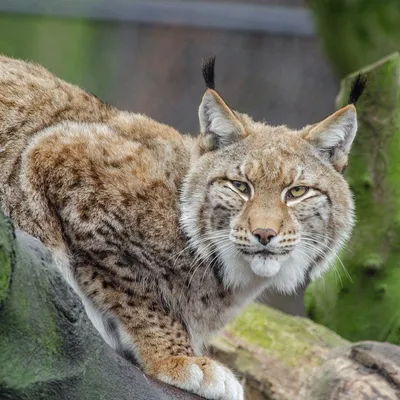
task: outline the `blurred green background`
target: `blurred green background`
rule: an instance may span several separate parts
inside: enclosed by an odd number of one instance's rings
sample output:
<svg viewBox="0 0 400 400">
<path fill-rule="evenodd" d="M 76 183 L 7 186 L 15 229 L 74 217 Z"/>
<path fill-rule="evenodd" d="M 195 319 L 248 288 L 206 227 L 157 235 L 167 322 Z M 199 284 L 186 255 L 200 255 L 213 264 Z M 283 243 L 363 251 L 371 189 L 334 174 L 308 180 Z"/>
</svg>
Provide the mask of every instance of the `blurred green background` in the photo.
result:
<svg viewBox="0 0 400 400">
<path fill-rule="evenodd" d="M 112 98 L 117 82 L 119 60 L 111 52 L 117 43 L 113 24 L 80 19 L 72 19 L 38 16 L 32 16 L 3 13 L 0 17 L 0 52 L 7 56 L 35 61 L 41 64 L 66 80 L 95 92 L 100 96 Z"/>
</svg>

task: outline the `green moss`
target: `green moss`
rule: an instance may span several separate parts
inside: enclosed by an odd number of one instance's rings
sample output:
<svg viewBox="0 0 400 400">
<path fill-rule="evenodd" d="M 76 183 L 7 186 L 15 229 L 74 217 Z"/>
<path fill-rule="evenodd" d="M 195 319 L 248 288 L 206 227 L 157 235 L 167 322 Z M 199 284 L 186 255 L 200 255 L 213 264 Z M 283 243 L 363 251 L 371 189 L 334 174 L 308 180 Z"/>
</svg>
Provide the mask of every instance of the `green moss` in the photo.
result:
<svg viewBox="0 0 400 400">
<path fill-rule="evenodd" d="M 12 252 L 12 248 L 10 234 L 7 221 L 1 218 L 0 223 L 0 303 L 6 299 L 8 295 L 9 288 L 11 277 Z"/>
<path fill-rule="evenodd" d="M 341 254 L 342 261 L 351 276 L 352 282 L 343 274 L 341 281 L 336 278 L 336 273 L 333 269 L 324 276 L 326 290 L 316 283 L 311 284 L 307 290 L 305 301 L 307 312 L 314 320 L 325 325 L 347 339 L 354 341 L 363 340 L 388 340 L 400 345 L 399 325 L 400 319 L 400 245 L 400 164 L 397 159 L 400 149 L 400 58 L 397 53 L 361 71 L 367 75 L 368 83 L 367 90 L 357 104 L 359 130 L 349 161 L 348 175 L 355 198 L 357 223 L 347 250 Z M 355 73 L 343 80 L 338 99 L 338 107 L 345 105 Z M 371 176 L 371 182 L 365 187 L 365 175 Z"/>
<path fill-rule="evenodd" d="M 35 382 L 48 379 L 54 375 L 54 368 L 58 360 L 57 356 L 60 351 L 58 333 L 55 323 L 56 311 L 47 296 L 50 291 L 50 280 L 38 270 L 39 266 L 33 267 L 33 260 L 20 248 L 14 243 L 12 228 L 0 212 L 0 259 L 6 259 L 7 277 L 12 273 L 13 280 L 7 279 L 11 285 L 7 294 L 7 304 L 2 309 L 0 315 L 0 372 L 0 386 L 19 388 L 25 387 Z M 25 268 L 21 268 L 11 271 L 11 253 L 20 266 L 25 264 Z M 27 352 L 32 355 L 27 360 Z M 4 265 L 2 264 L 2 275 L 4 270 Z M 42 289 L 38 291 L 38 287 Z"/>
<path fill-rule="evenodd" d="M 8 290 L 11 276 L 11 262 L 9 256 L 2 245 L 0 245 L 0 303 L 4 300 L 5 300 L 8 294 Z"/>
<path fill-rule="evenodd" d="M 227 333 L 236 338 L 240 338 L 248 344 L 253 345 L 266 350 L 270 353 L 274 353 L 283 362 L 291 366 L 297 365 L 305 357 L 310 358 L 314 358 L 315 354 L 315 350 L 320 343 L 321 348 L 332 347 L 347 343 L 346 341 L 322 326 L 318 325 L 307 319 L 303 318 L 290 316 L 260 304 L 252 304 L 237 318 L 226 328 Z"/>
</svg>

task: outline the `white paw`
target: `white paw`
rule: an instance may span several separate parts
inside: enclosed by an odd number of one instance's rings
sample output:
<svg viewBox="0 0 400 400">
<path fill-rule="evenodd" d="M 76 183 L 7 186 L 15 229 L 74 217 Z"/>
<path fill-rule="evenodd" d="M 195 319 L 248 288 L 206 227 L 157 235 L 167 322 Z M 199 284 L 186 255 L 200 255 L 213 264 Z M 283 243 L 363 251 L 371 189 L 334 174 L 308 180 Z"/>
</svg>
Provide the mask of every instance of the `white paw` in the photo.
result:
<svg viewBox="0 0 400 400">
<path fill-rule="evenodd" d="M 241 385 L 230 370 L 225 367 L 214 362 L 212 362 L 206 367 L 207 371 L 203 373 L 203 378 L 200 383 L 199 390 L 194 392 L 208 399 L 223 400 L 243 400 L 244 398 L 243 389 Z"/>
<path fill-rule="evenodd" d="M 244 393 L 241 385 L 230 370 L 222 365 L 213 360 L 203 357 L 171 357 L 165 365 L 166 369 L 162 368 L 165 371 L 156 374 L 158 379 L 211 400 L 244 400 Z"/>
</svg>

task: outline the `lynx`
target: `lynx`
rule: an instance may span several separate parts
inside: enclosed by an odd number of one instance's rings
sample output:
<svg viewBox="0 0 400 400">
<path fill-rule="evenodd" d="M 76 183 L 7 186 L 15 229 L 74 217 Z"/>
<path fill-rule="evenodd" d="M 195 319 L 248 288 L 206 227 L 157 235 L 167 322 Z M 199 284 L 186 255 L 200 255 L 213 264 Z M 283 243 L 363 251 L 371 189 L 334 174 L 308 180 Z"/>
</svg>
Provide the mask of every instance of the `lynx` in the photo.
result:
<svg viewBox="0 0 400 400">
<path fill-rule="evenodd" d="M 142 115 L 117 110 L 90 94 L 57 78 L 38 65 L 0 57 L 0 186 L 2 209 L 18 227 L 41 240 L 52 252 L 56 265 L 81 298 L 89 317 L 107 343 L 127 358 L 136 361 L 145 372 L 160 380 L 211 399 L 242 400 L 244 396 L 242 387 L 231 371 L 203 354 L 208 337 L 223 327 L 240 309 L 268 287 L 287 293 L 292 292 L 309 277 L 315 278 L 323 273 L 349 236 L 353 225 L 353 200 L 348 186 L 342 175 L 357 128 L 355 103 L 365 83 L 360 79 L 355 83 L 349 104 L 321 122 L 296 131 L 283 126 L 270 126 L 230 109 L 214 88 L 214 58 L 203 64 L 203 73 L 207 88 L 199 108 L 201 134 L 196 137 L 182 135 L 172 128 Z"/>
</svg>

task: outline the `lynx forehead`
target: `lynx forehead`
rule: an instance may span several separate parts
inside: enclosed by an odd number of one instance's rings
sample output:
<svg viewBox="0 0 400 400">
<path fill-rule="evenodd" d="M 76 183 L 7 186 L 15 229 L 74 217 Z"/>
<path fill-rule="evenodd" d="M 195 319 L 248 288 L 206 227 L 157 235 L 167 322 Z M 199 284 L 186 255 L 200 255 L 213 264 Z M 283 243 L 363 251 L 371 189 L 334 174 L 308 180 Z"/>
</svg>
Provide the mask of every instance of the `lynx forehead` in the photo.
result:
<svg viewBox="0 0 400 400">
<path fill-rule="evenodd" d="M 80 89 L 58 79 L 39 66 L 0 56 L 0 196 L 2 209 L 18 227 L 42 240 L 51 251 L 61 271 L 81 297 L 89 317 L 107 342 L 125 357 L 136 360 L 144 371 L 166 382 L 214 400 L 243 400 L 243 390 L 232 372 L 219 363 L 202 355 L 203 346 L 210 335 L 221 327 L 268 285 L 286 293 L 295 290 L 308 275 L 315 277 L 322 273 L 350 233 L 353 223 L 353 203 L 349 189 L 342 175 L 357 126 L 355 106 L 350 104 L 321 122 L 297 131 L 256 122 L 246 115 L 231 110 L 215 90 L 213 58 L 203 66 L 203 74 L 208 87 L 199 109 L 201 133 L 195 138 L 182 135 L 172 128 L 140 115 L 119 111 Z M 349 102 L 354 103 L 362 92 L 364 81 L 357 79 Z"/>
</svg>

